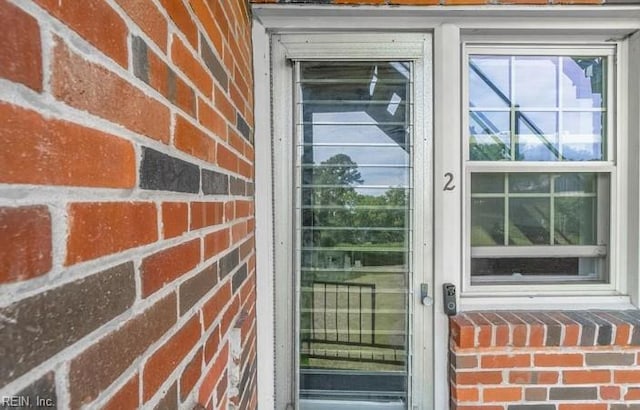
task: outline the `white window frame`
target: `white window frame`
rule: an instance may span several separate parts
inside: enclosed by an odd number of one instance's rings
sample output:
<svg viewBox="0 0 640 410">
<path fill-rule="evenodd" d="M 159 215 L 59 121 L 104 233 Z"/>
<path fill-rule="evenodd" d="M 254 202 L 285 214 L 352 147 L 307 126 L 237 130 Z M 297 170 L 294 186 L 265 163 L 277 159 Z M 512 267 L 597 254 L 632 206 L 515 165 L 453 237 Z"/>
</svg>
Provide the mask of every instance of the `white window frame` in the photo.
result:
<svg viewBox="0 0 640 410">
<path fill-rule="evenodd" d="M 568 43 L 559 40 L 542 42 L 490 42 L 469 40 L 462 43 L 462 106 L 462 137 L 464 177 L 464 219 L 463 230 L 464 252 L 463 284 L 462 291 L 464 295 L 494 295 L 564 294 L 602 291 L 603 295 L 616 290 L 619 276 L 616 266 L 619 255 L 617 243 L 618 231 L 627 229 L 618 227 L 618 206 L 617 165 L 624 161 L 624 155 L 617 154 L 616 149 L 624 146 L 624 141 L 617 145 L 617 132 L 616 97 L 621 82 L 616 82 L 618 65 L 616 63 L 618 44 L 580 42 Z M 605 131 L 606 157 L 601 161 L 470 161 L 469 108 L 469 80 L 468 71 L 470 55 L 539 56 L 558 56 L 571 55 L 607 57 L 606 82 Z M 496 250 L 485 247 L 472 247 L 470 241 L 471 209 L 471 175 L 475 173 L 501 173 L 588 172 L 608 175 L 608 196 L 598 192 L 598 233 L 604 232 L 607 236 L 606 282 L 602 283 L 579 283 L 580 277 L 540 277 L 521 279 L 506 277 L 490 280 L 501 284 L 472 284 L 470 259 L 480 253 L 489 256 L 496 256 Z M 530 247 L 504 246 L 500 251 L 505 257 L 551 255 L 556 257 L 571 256 L 599 256 L 602 252 L 599 246 L 552 246 Z M 532 283 L 545 281 L 549 284 Z"/>
<path fill-rule="evenodd" d="M 348 31 L 433 33 L 433 82 L 434 92 L 433 115 L 433 205 L 433 237 L 424 239 L 433 243 L 434 304 L 433 347 L 433 406 L 425 408 L 444 409 L 449 406 L 448 364 L 448 318 L 443 312 L 441 286 L 448 281 L 461 288 L 463 264 L 462 226 L 463 208 L 461 184 L 462 178 L 461 77 L 462 63 L 461 42 L 466 40 L 496 42 L 534 36 L 539 41 L 560 37 L 564 41 L 593 42 L 619 41 L 619 81 L 628 86 L 617 95 L 618 132 L 628 133 L 632 138 L 627 139 L 626 164 L 617 171 L 628 177 L 620 184 L 619 218 L 629 226 L 626 237 L 621 235 L 618 290 L 607 294 L 588 292 L 572 295 L 534 295 L 519 296 L 469 295 L 458 291 L 458 311 L 482 309 L 625 309 L 640 305 L 639 232 L 640 176 L 640 76 L 629 74 L 627 67 L 640 67 L 640 12 L 640 6 L 464 6 L 452 7 L 370 6 L 261 4 L 252 6 L 255 92 L 256 210 L 257 296 L 258 404 L 260 410 L 274 410 L 276 392 L 283 388 L 287 381 L 275 380 L 274 369 L 278 365 L 275 358 L 275 248 L 277 244 L 274 239 L 275 215 L 282 211 L 273 207 L 273 169 L 277 166 L 269 154 L 274 147 L 272 140 L 281 113 L 271 82 L 272 74 L 280 68 L 271 66 L 272 35 L 283 33 L 311 33 Z M 444 174 L 450 172 L 454 175 L 458 190 L 443 192 Z"/>
</svg>

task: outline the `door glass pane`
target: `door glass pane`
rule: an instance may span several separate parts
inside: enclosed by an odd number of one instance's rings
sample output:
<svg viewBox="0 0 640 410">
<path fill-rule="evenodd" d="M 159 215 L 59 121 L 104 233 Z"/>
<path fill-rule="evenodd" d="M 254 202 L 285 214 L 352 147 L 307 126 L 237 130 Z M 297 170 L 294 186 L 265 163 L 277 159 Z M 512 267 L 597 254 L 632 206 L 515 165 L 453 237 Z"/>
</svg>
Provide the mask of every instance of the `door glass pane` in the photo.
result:
<svg viewBox="0 0 640 410">
<path fill-rule="evenodd" d="M 339 408 L 406 408 L 408 379 L 408 294 L 410 279 L 411 114 L 412 110 L 410 64 L 403 62 L 304 62 L 299 64 L 298 93 L 298 137 L 297 230 L 299 241 L 299 330 L 299 395 L 302 409 Z"/>
</svg>

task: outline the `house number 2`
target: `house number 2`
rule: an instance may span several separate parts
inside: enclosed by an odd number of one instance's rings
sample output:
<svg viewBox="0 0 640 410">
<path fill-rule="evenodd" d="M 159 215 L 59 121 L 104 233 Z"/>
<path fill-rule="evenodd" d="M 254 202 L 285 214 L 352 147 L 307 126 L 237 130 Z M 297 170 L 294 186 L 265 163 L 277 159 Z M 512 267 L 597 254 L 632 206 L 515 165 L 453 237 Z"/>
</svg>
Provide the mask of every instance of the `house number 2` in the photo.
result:
<svg viewBox="0 0 640 410">
<path fill-rule="evenodd" d="M 453 183 L 454 179 L 454 175 L 452 173 L 448 172 L 444 174 L 446 181 L 444 186 L 443 191 L 452 191 L 455 189 L 455 185 Z"/>
</svg>

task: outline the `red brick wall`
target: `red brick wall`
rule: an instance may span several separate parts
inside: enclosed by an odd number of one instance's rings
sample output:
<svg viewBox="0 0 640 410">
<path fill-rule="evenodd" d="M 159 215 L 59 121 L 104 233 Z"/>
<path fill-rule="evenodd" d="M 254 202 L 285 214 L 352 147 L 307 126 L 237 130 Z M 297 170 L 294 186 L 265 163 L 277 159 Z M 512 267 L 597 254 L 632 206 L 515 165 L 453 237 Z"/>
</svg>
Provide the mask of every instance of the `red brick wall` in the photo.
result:
<svg viewBox="0 0 640 410">
<path fill-rule="evenodd" d="M 256 406 L 254 206 L 251 19 L 248 2 L 217 0 L 0 0 L 0 241 L 0 396 L 49 398 L 57 407 L 126 409 L 139 407 L 190 408 L 197 404 L 213 409 L 226 409 L 229 402 L 244 410 Z"/>
<path fill-rule="evenodd" d="M 469 312 L 451 318 L 450 369 L 451 408 L 457 410 L 619 410 L 640 408 L 640 313 L 636 311 L 595 312 Z"/>
</svg>

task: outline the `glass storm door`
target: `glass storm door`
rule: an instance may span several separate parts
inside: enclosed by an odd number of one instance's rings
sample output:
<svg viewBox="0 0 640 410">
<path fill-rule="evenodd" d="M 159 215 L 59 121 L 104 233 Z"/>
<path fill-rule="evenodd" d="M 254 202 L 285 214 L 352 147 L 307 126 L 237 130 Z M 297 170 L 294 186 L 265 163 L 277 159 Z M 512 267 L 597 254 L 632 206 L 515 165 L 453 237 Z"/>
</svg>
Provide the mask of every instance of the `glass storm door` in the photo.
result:
<svg viewBox="0 0 640 410">
<path fill-rule="evenodd" d="M 297 337 L 297 392 L 301 409 L 406 409 L 408 404 L 411 373 L 411 315 L 412 251 L 412 132 L 413 100 L 412 63 L 404 61 L 338 62 L 316 62 L 296 62 L 295 71 L 296 173 L 295 194 Z"/>
</svg>

